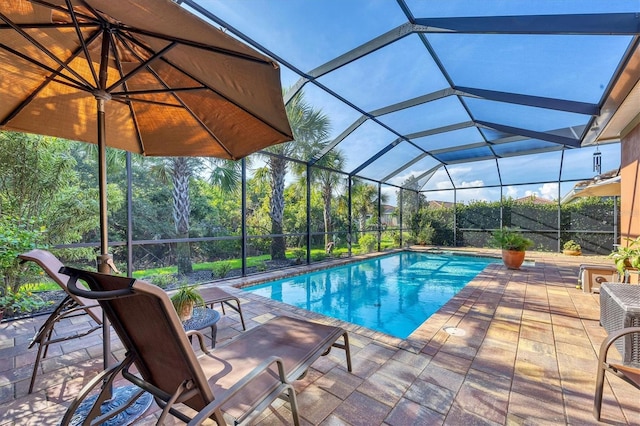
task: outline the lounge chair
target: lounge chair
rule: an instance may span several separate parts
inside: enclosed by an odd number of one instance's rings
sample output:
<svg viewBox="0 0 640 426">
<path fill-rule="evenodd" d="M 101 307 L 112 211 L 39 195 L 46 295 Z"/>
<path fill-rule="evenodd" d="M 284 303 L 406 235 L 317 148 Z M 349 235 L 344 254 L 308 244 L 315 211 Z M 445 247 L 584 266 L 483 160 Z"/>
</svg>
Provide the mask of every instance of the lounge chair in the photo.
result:
<svg viewBox="0 0 640 426">
<path fill-rule="evenodd" d="M 640 390 L 640 365 L 637 363 L 625 363 L 620 361 L 614 362 L 608 360 L 608 353 L 611 346 L 619 339 L 633 339 L 640 340 L 640 327 L 628 327 L 622 329 L 617 332 L 610 335 L 601 345 L 598 358 L 598 368 L 596 382 L 596 387 L 593 412 L 595 418 L 599 421 L 601 416 L 601 411 L 603 395 L 604 381 L 605 372 L 609 372 L 617 376 Z"/>
<path fill-rule="evenodd" d="M 58 258 L 48 251 L 39 249 L 35 249 L 17 256 L 24 262 L 30 261 L 39 265 L 53 281 L 54 281 L 66 292 L 66 296 L 55 309 L 35 334 L 30 343 L 29 348 L 38 345 L 37 355 L 34 364 L 28 393 L 32 393 L 40 361 L 47 356 L 48 347 L 52 344 L 85 336 L 101 328 L 102 320 L 102 310 L 94 300 L 87 299 L 69 293 L 67 286 L 68 277 L 58 272 L 63 265 Z M 86 314 L 97 324 L 83 331 L 54 337 L 54 328 L 59 321 L 66 318 L 74 317 Z"/>
<path fill-rule="evenodd" d="M 74 294 L 98 300 L 125 348 L 127 355 L 122 362 L 103 372 L 84 388 L 69 408 L 62 421 L 63 425 L 68 424 L 77 408 L 95 387 L 107 380 L 86 421 L 102 422 L 109 418 L 109 412 L 101 416 L 97 409 L 108 396 L 105 390 L 119 372 L 128 381 L 153 395 L 159 406 L 164 408 L 157 423 L 162 423 L 168 413 L 189 424 L 199 424 L 209 418 L 224 426 L 230 417 L 235 423 L 248 423 L 280 396 L 290 402 L 294 425 L 299 423 L 295 391 L 290 382 L 302 377 L 314 361 L 334 347 L 345 349 L 347 368 L 351 372 L 351 363 L 348 336 L 343 329 L 284 316 L 274 318 L 243 333 L 211 351 L 206 350 L 201 334 L 194 331 L 185 333 L 167 293 L 144 281 L 63 267 L 61 272 L 70 276 L 69 289 Z M 202 353 L 197 357 L 189 342 L 188 334 L 199 338 Z M 179 408 L 179 402 L 198 412 L 193 418 Z M 90 290 L 77 287 L 77 279 L 86 282 Z M 133 365 L 138 374 L 129 370 Z"/>
</svg>

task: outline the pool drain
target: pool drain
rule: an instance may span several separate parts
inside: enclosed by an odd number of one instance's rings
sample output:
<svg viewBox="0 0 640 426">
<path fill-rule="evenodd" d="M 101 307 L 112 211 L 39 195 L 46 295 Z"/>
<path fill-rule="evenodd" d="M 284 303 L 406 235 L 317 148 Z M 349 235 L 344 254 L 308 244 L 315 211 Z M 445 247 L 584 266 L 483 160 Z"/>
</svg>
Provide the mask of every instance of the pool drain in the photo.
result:
<svg viewBox="0 0 640 426">
<path fill-rule="evenodd" d="M 463 329 L 454 327 L 448 327 L 444 328 L 444 331 L 453 336 L 463 336 L 467 333 Z"/>
</svg>

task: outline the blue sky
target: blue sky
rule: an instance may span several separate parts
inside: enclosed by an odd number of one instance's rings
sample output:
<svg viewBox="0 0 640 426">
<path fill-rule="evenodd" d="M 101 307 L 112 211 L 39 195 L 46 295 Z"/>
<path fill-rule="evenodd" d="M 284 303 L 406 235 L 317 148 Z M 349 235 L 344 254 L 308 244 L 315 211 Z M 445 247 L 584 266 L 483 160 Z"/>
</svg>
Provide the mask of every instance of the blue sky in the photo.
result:
<svg viewBox="0 0 640 426">
<path fill-rule="evenodd" d="M 429 39 L 456 85 L 598 103 L 621 56 L 628 45 L 630 37 L 573 36 L 487 35 L 430 35 Z M 407 22 L 398 4 L 391 0 L 195 0 L 207 9 L 301 71 L 307 72 L 348 51 Z M 364 110 L 369 111 L 448 87 L 447 81 L 425 50 L 417 35 L 412 34 L 322 77 L 318 81 Z M 436 0 L 406 0 L 416 18 L 463 16 L 620 12 L 639 12 L 639 0 L 507 0 L 502 1 Z M 587 116 L 472 99 L 468 102 L 476 119 L 495 122 L 502 117 L 505 124 L 543 131 L 587 123 Z M 381 121 L 401 130 L 404 135 L 469 119 L 457 98 L 453 97 L 379 117 Z M 371 155 L 392 142 L 397 136 L 374 123 L 367 122 L 339 145 L 347 157 L 347 172 L 351 170 Z M 449 175 L 459 188 L 494 184 L 496 172 L 494 160 L 492 172 L 489 162 L 472 162 L 451 167 L 448 175 L 443 172 L 437 172 L 426 186 L 430 189 L 450 188 Z M 531 162 L 531 158 L 499 160 L 504 183 L 517 183 L 558 179 L 560 152 L 550 154 L 543 170 Z M 359 112 L 312 85 L 306 84 L 305 97 L 314 107 L 322 109 L 332 120 L 332 140 L 361 116 Z M 593 177 L 591 158 L 594 147 L 566 151 L 562 178 L 580 179 Z M 417 149 L 402 142 L 386 156 L 363 171 L 380 179 L 400 164 L 403 155 L 412 155 Z M 557 198 L 558 183 L 508 187 L 503 192 L 516 198 L 532 193 L 549 198 Z M 458 191 L 458 201 L 499 198 L 499 189 L 483 188 Z M 618 167 L 620 154 L 617 146 L 603 146 L 603 172 Z M 284 88 L 293 85 L 300 77 L 283 65 L 281 76 Z M 431 165 L 426 159 L 404 173 L 417 175 L 427 170 Z M 477 131 L 462 138 L 461 145 L 474 143 L 483 138 Z M 434 199 L 453 199 L 452 191 L 432 195 Z M 563 195 L 573 184 L 562 184 Z M 432 143 L 451 144 L 450 140 L 439 140 Z"/>
</svg>

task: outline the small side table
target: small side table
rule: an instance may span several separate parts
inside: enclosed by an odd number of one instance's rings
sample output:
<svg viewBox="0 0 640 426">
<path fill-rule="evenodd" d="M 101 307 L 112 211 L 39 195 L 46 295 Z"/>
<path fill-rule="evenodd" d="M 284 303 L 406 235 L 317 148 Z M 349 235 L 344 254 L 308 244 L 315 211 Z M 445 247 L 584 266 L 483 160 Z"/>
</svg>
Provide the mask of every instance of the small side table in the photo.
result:
<svg viewBox="0 0 640 426">
<path fill-rule="evenodd" d="M 220 319 L 220 315 L 216 310 L 203 307 L 195 307 L 191 318 L 182 322 L 182 324 L 185 331 L 196 330 L 201 330 L 207 327 L 211 327 L 212 348 L 214 348 L 216 343 L 217 329 L 217 323 Z"/>
<path fill-rule="evenodd" d="M 579 272 L 579 282 L 584 293 L 599 292 L 601 284 L 605 282 L 619 282 L 619 275 L 615 266 L 611 265 L 581 264 Z"/>
</svg>

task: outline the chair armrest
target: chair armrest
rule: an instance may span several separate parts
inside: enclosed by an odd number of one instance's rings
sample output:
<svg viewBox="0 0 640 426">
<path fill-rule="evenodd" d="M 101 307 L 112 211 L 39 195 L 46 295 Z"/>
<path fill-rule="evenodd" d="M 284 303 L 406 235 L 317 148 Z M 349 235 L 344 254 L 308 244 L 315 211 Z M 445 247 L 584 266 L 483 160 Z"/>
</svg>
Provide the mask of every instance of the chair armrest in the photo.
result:
<svg viewBox="0 0 640 426">
<path fill-rule="evenodd" d="M 290 385 L 286 378 L 283 362 L 280 357 L 273 356 L 266 359 L 226 391 L 221 394 L 217 395 L 215 399 L 201 410 L 188 424 L 190 426 L 195 425 L 199 425 L 213 414 L 216 410 L 220 410 L 222 405 L 248 385 L 263 372 L 267 371 L 272 364 L 276 363 L 278 368 L 279 378 L 281 383 L 290 386 Z"/>
<path fill-rule="evenodd" d="M 614 342 L 618 339 L 628 334 L 640 333 L 640 327 L 628 327 L 619 330 L 612 334 L 601 344 L 598 358 L 599 362 L 606 362 L 606 358 L 609 349 Z"/>
<path fill-rule="evenodd" d="M 195 330 L 190 330 L 185 332 L 185 333 L 188 337 L 196 336 L 198 340 L 200 348 L 202 351 L 208 354 L 209 350 L 206 348 L 204 340 L 204 336 L 199 331 Z"/>
</svg>

